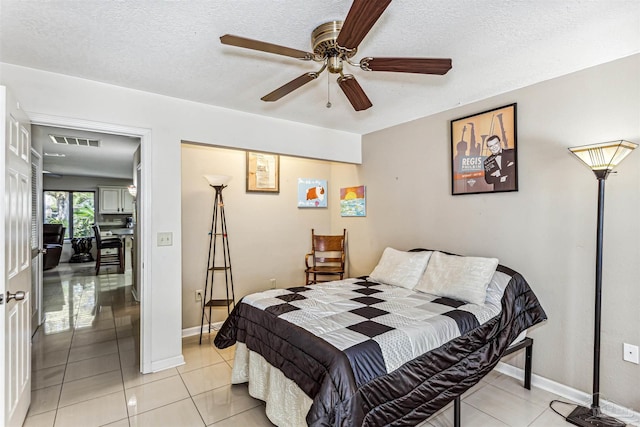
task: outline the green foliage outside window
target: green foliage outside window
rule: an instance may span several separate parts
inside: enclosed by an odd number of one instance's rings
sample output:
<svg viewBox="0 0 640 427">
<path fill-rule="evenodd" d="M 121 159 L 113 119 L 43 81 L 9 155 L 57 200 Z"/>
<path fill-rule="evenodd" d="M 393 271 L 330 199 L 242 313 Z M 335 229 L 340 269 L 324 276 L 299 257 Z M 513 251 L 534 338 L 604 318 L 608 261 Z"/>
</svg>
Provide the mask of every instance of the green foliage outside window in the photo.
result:
<svg viewBox="0 0 640 427">
<path fill-rule="evenodd" d="M 93 235 L 92 225 L 95 221 L 94 196 L 94 192 L 73 192 L 73 233 L 75 238 L 84 237 L 89 237 Z"/>
<path fill-rule="evenodd" d="M 73 238 L 88 237 L 93 236 L 92 225 L 95 221 L 95 215 L 94 192 L 44 191 L 44 223 L 63 224 L 65 228 L 65 238 Z"/>
</svg>

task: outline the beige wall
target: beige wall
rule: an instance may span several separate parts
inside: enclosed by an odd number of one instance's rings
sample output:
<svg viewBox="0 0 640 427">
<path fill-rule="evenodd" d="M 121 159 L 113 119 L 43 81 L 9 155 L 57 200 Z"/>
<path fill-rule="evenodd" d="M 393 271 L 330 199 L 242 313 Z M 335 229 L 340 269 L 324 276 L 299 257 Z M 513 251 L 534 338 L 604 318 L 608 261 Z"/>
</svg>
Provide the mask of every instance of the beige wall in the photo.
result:
<svg viewBox="0 0 640 427">
<path fill-rule="evenodd" d="M 336 187 L 358 180 L 367 186 L 367 218 L 348 221 L 331 212 L 334 230 L 347 226 L 349 233 L 351 275 L 369 274 L 385 246 L 407 249 L 418 246 L 441 249 L 462 254 L 498 257 L 502 263 L 522 273 L 540 299 L 549 317 L 549 321 L 530 332 L 535 341 L 534 372 L 549 379 L 589 393 L 592 382 L 595 235 L 597 199 L 597 183 L 594 174 L 568 152 L 567 147 L 620 139 L 640 143 L 640 54 L 368 135 L 363 138 L 363 161 L 361 166 L 334 165 L 331 183 Z M 601 391 L 603 398 L 636 410 L 640 409 L 640 366 L 622 361 L 622 342 L 640 345 L 640 261 L 640 228 L 638 218 L 640 210 L 640 150 L 636 151 L 609 178 L 606 185 L 602 336 Z M 519 191 L 511 193 L 451 196 L 449 121 L 513 102 L 517 103 Z"/>
<path fill-rule="evenodd" d="M 236 299 L 253 292 L 267 289 L 270 285 L 269 280 L 276 279 L 276 287 L 287 287 L 304 284 L 304 256 L 310 249 L 312 228 L 321 233 L 331 232 L 329 208 L 307 209 L 297 209 L 297 178 L 328 179 L 329 195 L 328 205 L 338 204 L 337 192 L 330 179 L 332 162 L 280 156 L 280 193 L 246 193 L 245 188 L 245 151 L 182 143 L 182 315 L 183 329 L 200 326 L 201 314 L 199 303 L 195 301 L 195 290 L 204 288 L 214 196 L 215 192 L 203 177 L 204 174 L 220 174 L 233 176 L 228 186 L 223 192 Z M 226 309 L 213 309 L 212 321 L 225 320 Z M 216 275 L 215 290 L 224 291 L 224 276 Z"/>
</svg>

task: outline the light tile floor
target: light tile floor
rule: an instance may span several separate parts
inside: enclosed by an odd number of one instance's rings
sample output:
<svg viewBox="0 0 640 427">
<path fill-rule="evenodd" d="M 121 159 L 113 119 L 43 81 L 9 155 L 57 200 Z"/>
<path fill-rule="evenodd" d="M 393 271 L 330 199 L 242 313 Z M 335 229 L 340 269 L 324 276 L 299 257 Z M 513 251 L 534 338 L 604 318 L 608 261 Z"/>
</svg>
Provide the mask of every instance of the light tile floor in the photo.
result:
<svg viewBox="0 0 640 427">
<path fill-rule="evenodd" d="M 43 297 L 46 320 L 34 336 L 32 349 L 32 403 L 25 423 L 26 427 L 153 426 L 182 427 L 211 425 L 221 427 L 272 426 L 265 414 L 263 403 L 249 396 L 246 385 L 230 385 L 233 349 L 219 350 L 210 344 L 211 337 L 203 336 L 203 345 L 199 345 L 197 336 L 183 339 L 185 365 L 152 374 L 139 374 L 139 306 L 131 296 L 131 273 L 117 274 L 113 268 L 103 268 L 99 276 L 93 275 L 93 264 L 61 264 L 56 269 L 45 272 Z M 542 427 L 567 426 L 564 419 L 549 409 L 549 402 L 560 397 L 539 389 L 525 390 L 519 381 L 493 371 L 462 397 L 462 424 L 466 427 L 519 426 Z M 429 427 L 453 426 L 453 411 L 449 405 L 422 425 Z M 557 405 L 557 409 L 567 414 L 573 408 Z"/>
</svg>

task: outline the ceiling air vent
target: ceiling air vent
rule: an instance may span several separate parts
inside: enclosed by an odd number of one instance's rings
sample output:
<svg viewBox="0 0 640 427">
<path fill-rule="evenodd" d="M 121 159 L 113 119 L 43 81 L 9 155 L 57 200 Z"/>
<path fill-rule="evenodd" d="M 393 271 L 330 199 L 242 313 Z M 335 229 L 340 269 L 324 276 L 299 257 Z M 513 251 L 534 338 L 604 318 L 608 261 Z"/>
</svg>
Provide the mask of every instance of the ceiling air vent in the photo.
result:
<svg viewBox="0 0 640 427">
<path fill-rule="evenodd" d="M 49 135 L 52 142 L 56 144 L 61 144 L 71 146 L 95 147 L 99 147 L 101 141 L 97 139 L 90 139 L 77 137 L 65 136 L 53 135 Z"/>
</svg>

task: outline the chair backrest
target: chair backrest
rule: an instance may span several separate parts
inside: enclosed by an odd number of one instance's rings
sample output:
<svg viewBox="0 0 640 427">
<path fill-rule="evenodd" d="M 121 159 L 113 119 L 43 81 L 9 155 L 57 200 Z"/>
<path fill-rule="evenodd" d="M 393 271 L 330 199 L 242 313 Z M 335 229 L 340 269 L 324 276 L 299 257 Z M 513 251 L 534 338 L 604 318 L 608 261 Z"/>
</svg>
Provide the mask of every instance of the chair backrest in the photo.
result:
<svg viewBox="0 0 640 427">
<path fill-rule="evenodd" d="M 101 248 L 101 240 L 100 229 L 98 225 L 96 224 L 95 223 L 92 227 L 93 229 L 96 241 L 96 247 L 99 251 Z"/>
<path fill-rule="evenodd" d="M 313 228 L 312 231 L 312 249 L 313 265 L 318 267 L 318 264 L 330 264 L 344 268 L 345 260 L 345 251 L 346 229 L 343 229 L 343 235 L 316 235 Z"/>
<path fill-rule="evenodd" d="M 64 239 L 65 227 L 61 224 L 43 224 L 43 244 L 58 244 L 62 245 L 64 243 Z"/>
</svg>

